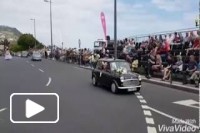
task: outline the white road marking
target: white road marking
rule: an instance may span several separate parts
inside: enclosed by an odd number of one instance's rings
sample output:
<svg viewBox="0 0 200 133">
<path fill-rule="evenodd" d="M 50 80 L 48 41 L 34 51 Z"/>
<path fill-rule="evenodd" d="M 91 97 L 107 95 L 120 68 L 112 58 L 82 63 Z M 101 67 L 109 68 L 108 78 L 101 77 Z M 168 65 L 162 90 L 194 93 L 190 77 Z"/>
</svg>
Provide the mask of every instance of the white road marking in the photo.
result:
<svg viewBox="0 0 200 133">
<path fill-rule="evenodd" d="M 148 107 L 149 109 L 159 114 L 174 120 L 180 121 L 179 122 L 190 126 L 194 128 L 199 129 L 199 127 L 195 125 L 190 123 L 183 120 L 170 115 L 160 111 L 151 107 Z"/>
<path fill-rule="evenodd" d="M 39 69 L 39 71 L 44 73 L 45 72 L 41 69 Z"/>
<path fill-rule="evenodd" d="M 147 124 L 154 124 L 154 122 L 153 118 L 150 118 L 146 117 L 145 119 Z"/>
<path fill-rule="evenodd" d="M 198 105 L 200 104 L 196 101 L 191 99 L 187 100 L 185 100 L 173 102 L 175 104 L 181 105 L 194 108 L 199 109 L 199 107 L 198 106 L 194 106 L 194 105 Z"/>
<path fill-rule="evenodd" d="M 149 127 L 148 125 L 147 130 L 147 132 L 150 133 L 157 133 L 157 131 L 155 127 Z"/>
<path fill-rule="evenodd" d="M 147 104 L 146 100 L 143 98 L 144 97 L 139 94 L 141 93 L 136 93 L 136 95 L 141 104 L 141 108 L 142 107 L 145 118 L 146 124 L 149 125 L 154 125 L 155 123 L 154 124 L 154 120 L 155 119 L 151 118 L 152 114 L 150 110 L 149 111 L 149 106 L 143 104 Z M 147 133 L 157 133 L 157 132 L 156 128 L 151 126 L 147 126 Z"/>
<path fill-rule="evenodd" d="M 33 64 L 30 65 L 33 67 L 35 67 L 35 65 Z"/>
<path fill-rule="evenodd" d="M 48 82 L 46 85 L 47 86 L 49 86 L 52 80 L 50 76 Z"/>
<path fill-rule="evenodd" d="M 140 95 L 140 93 L 136 92 L 135 95 Z"/>
<path fill-rule="evenodd" d="M 83 68 L 77 67 L 73 67 L 80 70 L 81 69 Z"/>
<path fill-rule="evenodd" d="M 147 110 L 144 110 L 143 112 L 145 116 L 152 116 L 151 111 Z"/>
<path fill-rule="evenodd" d="M 2 108 L 1 110 L 0 108 L 0 112 L 2 112 L 6 110 L 8 108 Z"/>
<path fill-rule="evenodd" d="M 143 96 L 138 95 L 137 98 L 139 99 L 143 99 Z"/>
<path fill-rule="evenodd" d="M 141 103 L 147 103 L 146 100 L 140 100 Z"/>
<path fill-rule="evenodd" d="M 150 108 L 146 105 L 141 105 L 142 109 L 148 109 Z"/>
</svg>

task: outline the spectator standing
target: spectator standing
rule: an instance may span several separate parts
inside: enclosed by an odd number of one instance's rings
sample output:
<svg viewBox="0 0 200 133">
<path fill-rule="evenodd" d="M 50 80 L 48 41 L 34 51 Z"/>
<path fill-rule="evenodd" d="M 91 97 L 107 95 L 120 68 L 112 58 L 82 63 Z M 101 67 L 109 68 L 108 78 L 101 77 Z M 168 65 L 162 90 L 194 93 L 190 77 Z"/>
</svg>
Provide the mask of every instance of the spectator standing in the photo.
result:
<svg viewBox="0 0 200 133">
<path fill-rule="evenodd" d="M 154 49 L 151 49 L 151 50 L 147 57 L 147 63 L 148 63 L 145 67 L 146 78 L 149 78 L 147 79 L 151 78 L 151 72 L 150 74 L 152 66 L 155 65 L 156 59 L 154 53 Z"/>
<path fill-rule="evenodd" d="M 46 50 L 45 51 L 45 58 L 47 59 L 48 58 L 48 54 Z"/>
</svg>

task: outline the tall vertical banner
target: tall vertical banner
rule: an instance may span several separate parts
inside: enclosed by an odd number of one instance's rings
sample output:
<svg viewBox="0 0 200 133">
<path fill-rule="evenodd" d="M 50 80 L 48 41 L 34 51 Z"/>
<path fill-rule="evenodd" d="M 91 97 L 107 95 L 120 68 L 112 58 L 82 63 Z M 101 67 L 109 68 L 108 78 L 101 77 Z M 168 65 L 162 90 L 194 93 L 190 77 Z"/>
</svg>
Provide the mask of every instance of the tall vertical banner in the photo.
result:
<svg viewBox="0 0 200 133">
<path fill-rule="evenodd" d="M 101 16 L 101 21 L 104 33 L 105 39 L 106 39 L 107 34 L 106 23 L 105 16 L 103 12 L 101 12 L 100 18 Z"/>
</svg>

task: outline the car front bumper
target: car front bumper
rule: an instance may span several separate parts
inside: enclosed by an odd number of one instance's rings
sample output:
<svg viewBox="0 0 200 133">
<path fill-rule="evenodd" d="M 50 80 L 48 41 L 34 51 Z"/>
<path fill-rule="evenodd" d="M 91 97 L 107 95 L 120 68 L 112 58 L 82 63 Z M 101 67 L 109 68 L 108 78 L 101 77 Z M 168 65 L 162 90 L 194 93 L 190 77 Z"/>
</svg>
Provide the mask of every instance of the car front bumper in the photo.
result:
<svg viewBox="0 0 200 133">
<path fill-rule="evenodd" d="M 141 85 L 137 86 L 133 86 L 123 87 L 118 87 L 118 89 L 124 90 L 128 90 L 126 89 L 131 90 L 133 91 L 138 89 L 136 88 L 141 88 Z"/>
<path fill-rule="evenodd" d="M 134 91 L 138 89 L 136 88 L 141 88 L 141 80 L 126 80 L 127 81 L 123 82 L 122 83 L 119 87 L 119 84 L 117 84 L 118 89 L 125 90 Z M 132 83 L 131 84 L 127 84 L 124 82 L 128 81 L 135 82 L 136 81 L 136 84 Z"/>
</svg>

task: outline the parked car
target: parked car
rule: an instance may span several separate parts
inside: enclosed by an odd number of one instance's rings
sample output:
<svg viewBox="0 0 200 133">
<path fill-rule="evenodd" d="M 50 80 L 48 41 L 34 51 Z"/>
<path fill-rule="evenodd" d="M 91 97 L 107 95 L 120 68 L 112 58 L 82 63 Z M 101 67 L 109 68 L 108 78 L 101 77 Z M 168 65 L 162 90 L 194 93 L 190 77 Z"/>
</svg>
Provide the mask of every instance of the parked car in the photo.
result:
<svg viewBox="0 0 200 133">
<path fill-rule="evenodd" d="M 26 51 L 22 51 L 21 57 L 28 57 L 28 52 Z"/>
<path fill-rule="evenodd" d="M 17 52 L 16 55 L 17 57 L 21 57 L 22 53 L 21 55 L 21 52 Z"/>
<path fill-rule="evenodd" d="M 32 61 L 41 61 L 42 59 L 42 54 L 41 56 L 40 52 L 34 51 L 32 55 Z"/>
<path fill-rule="evenodd" d="M 96 66 L 92 71 L 92 84 L 95 86 L 99 85 L 99 84 L 110 87 L 112 92 L 114 93 L 118 93 L 120 90 L 135 91 L 137 92 L 140 91 L 141 87 L 141 79 L 140 75 L 132 72 L 131 71 L 129 63 L 123 60 L 115 59 L 117 60 L 111 59 L 99 59 Z"/>
</svg>

